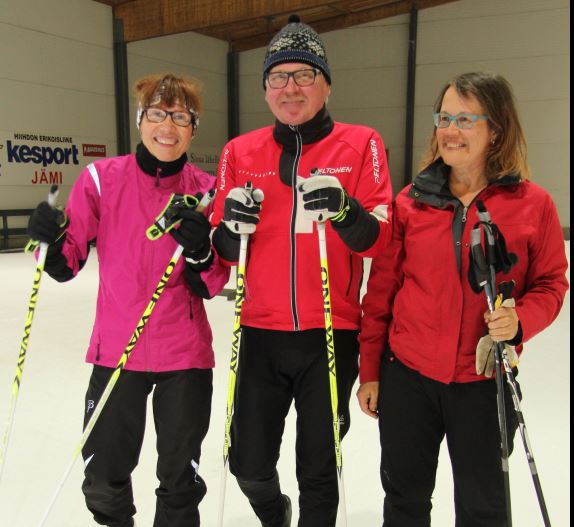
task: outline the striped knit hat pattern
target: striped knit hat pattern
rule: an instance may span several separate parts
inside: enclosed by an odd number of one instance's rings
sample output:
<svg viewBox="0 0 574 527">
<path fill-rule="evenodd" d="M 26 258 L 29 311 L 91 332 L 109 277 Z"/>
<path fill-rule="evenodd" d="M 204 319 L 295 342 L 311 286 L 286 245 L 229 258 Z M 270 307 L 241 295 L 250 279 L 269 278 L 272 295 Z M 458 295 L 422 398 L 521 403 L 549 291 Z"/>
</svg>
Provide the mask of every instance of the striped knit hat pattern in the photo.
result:
<svg viewBox="0 0 574 527">
<path fill-rule="evenodd" d="M 320 70 L 329 84 L 331 84 L 330 70 L 327 59 L 326 52 L 324 45 L 318 34 L 308 25 L 300 22 L 300 18 L 296 15 L 291 15 L 288 20 L 288 23 L 274 36 L 269 45 L 265 56 L 263 68 L 263 83 L 265 88 L 265 78 L 270 69 L 279 64 L 284 63 L 291 62 L 308 64 Z"/>
</svg>

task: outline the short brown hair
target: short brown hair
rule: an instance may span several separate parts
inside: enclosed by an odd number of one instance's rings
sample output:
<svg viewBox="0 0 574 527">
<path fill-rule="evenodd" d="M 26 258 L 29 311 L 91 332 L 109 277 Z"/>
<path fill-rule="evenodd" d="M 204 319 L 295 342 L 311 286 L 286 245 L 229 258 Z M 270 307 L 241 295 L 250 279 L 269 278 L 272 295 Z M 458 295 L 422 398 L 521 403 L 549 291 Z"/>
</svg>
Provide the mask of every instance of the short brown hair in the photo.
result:
<svg viewBox="0 0 574 527">
<path fill-rule="evenodd" d="M 487 179 L 491 181 L 510 174 L 519 176 L 523 179 L 530 179 L 530 170 L 527 163 L 527 145 L 519 119 L 512 88 L 508 81 L 500 75 L 482 72 L 471 72 L 456 76 L 443 87 L 433 107 L 435 113 L 440 112 L 445 93 L 450 87 L 454 88 L 461 97 L 475 96 L 488 116 L 488 125 L 496 134 L 495 142 L 491 146 L 487 156 L 485 169 Z M 439 157 L 435 128 L 421 164 L 421 169 L 426 168 Z"/>
<path fill-rule="evenodd" d="M 195 79 L 188 77 L 178 77 L 170 73 L 147 76 L 137 81 L 134 87 L 134 91 L 139 107 L 146 108 L 150 106 L 161 102 L 169 106 L 180 104 L 199 115 L 201 108 L 200 91 L 201 93 L 201 84 Z"/>
</svg>

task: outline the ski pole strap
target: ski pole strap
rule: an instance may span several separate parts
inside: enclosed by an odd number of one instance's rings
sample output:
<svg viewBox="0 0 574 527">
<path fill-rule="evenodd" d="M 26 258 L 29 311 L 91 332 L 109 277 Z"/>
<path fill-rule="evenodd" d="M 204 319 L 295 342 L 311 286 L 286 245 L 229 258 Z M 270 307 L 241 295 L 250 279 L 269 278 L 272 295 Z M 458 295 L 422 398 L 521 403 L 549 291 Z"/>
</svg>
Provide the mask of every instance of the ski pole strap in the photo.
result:
<svg viewBox="0 0 574 527">
<path fill-rule="evenodd" d="M 167 233 L 181 222 L 178 212 L 182 208 L 195 208 L 199 205 L 199 201 L 196 196 L 185 194 L 172 194 L 169 199 L 165 207 L 155 219 L 154 223 L 145 231 L 149 240 L 155 240 Z"/>
<path fill-rule="evenodd" d="M 487 284 L 490 277 L 489 268 L 486 259 L 481 240 L 481 228 L 479 224 L 473 228 L 471 232 L 470 262 L 469 269 L 469 279 L 471 286 L 476 293 L 480 293 L 483 288 Z"/>
<path fill-rule="evenodd" d="M 505 238 L 496 224 L 492 222 L 490 215 L 482 201 L 478 199 L 477 204 L 479 222 L 474 226 L 482 225 L 485 231 L 486 241 L 486 256 L 488 265 L 493 266 L 496 273 L 501 271 L 506 275 L 510 270 L 518 261 L 517 255 L 507 250 Z"/>
</svg>

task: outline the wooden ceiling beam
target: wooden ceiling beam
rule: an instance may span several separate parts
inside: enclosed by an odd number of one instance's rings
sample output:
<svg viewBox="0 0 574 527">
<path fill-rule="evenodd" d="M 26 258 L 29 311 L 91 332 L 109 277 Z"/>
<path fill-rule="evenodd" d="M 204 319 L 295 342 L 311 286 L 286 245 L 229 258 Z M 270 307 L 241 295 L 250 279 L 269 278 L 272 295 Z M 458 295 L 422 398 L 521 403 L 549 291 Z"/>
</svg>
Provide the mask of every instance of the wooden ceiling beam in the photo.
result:
<svg viewBox="0 0 574 527">
<path fill-rule="evenodd" d="M 402 14 L 408 13 L 413 5 L 421 9 L 451 2 L 455 0 L 248 0 L 95 0 L 104 3 L 114 3 L 113 15 L 123 21 L 124 41 L 130 42 L 184 32 L 193 31 L 229 42 L 236 51 L 243 51 L 267 45 L 274 34 L 285 25 L 290 14 L 298 13 L 303 21 L 308 23 L 319 33 L 342 29 Z"/>
<path fill-rule="evenodd" d="M 413 0 L 395 0 L 376 7 L 366 8 L 359 11 L 348 14 L 334 16 L 315 21 L 310 23 L 315 30 L 319 33 L 343 29 L 354 26 L 390 17 L 408 13 L 411 9 L 413 4 Z M 266 31 L 252 36 L 235 40 L 231 42 L 234 50 L 241 51 L 245 51 L 260 47 L 267 46 L 275 31 L 271 32 Z M 419 9 L 431 7 L 452 2 L 457 0 L 415 0 L 414 5 Z M 302 10 L 301 15 L 304 20 L 304 13 Z M 203 34 L 210 34 L 207 31 Z"/>
<path fill-rule="evenodd" d="M 124 41 L 129 42 L 189 31 L 194 31 L 230 23 L 289 14 L 310 8 L 331 4 L 332 0 L 209 0 L 134 0 L 114 6 L 114 16 L 123 20 L 124 30 Z"/>
</svg>

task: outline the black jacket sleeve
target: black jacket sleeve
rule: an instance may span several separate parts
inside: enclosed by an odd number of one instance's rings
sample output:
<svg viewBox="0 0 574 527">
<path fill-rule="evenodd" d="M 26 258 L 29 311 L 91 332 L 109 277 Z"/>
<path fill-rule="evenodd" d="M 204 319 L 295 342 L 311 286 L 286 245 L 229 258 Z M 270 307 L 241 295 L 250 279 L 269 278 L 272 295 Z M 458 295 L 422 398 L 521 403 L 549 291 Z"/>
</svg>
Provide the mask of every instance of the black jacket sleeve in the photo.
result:
<svg viewBox="0 0 574 527">
<path fill-rule="evenodd" d="M 48 247 L 44 269 L 45 272 L 58 282 L 66 282 L 74 278 L 73 270 L 68 267 L 66 258 L 62 253 L 62 248 L 67 234 L 63 234 L 54 244 L 50 244 Z M 87 257 L 86 260 L 80 260 L 79 265 L 80 270 L 83 268 L 87 260 Z M 89 254 L 90 247 L 88 245 L 86 254 Z"/>
<path fill-rule="evenodd" d="M 332 221 L 331 224 L 346 245 L 354 252 L 362 252 L 368 250 L 376 241 L 379 235 L 380 228 L 378 220 L 371 214 L 365 210 L 362 206 L 355 198 L 349 197 L 350 210 L 345 218 L 339 222 Z"/>
<path fill-rule="evenodd" d="M 213 264 L 214 256 L 213 252 L 211 252 L 210 256 L 206 262 L 198 263 L 191 263 L 187 259 L 185 263 L 184 274 L 188 286 L 192 293 L 204 299 L 209 299 L 213 297 L 209 294 L 209 289 L 202 279 L 201 272 L 207 270 Z"/>
<path fill-rule="evenodd" d="M 212 237 L 212 244 L 220 257 L 229 262 L 237 262 L 239 258 L 240 246 L 240 235 L 235 233 L 228 229 L 222 221 L 215 230 Z"/>
</svg>

